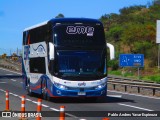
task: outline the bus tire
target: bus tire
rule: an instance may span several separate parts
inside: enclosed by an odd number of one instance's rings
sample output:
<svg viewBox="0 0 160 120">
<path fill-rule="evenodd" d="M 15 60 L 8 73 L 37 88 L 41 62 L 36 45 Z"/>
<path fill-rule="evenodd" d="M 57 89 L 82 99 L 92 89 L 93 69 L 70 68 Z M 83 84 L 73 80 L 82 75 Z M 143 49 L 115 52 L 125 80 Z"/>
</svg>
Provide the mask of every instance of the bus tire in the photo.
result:
<svg viewBox="0 0 160 120">
<path fill-rule="evenodd" d="M 28 79 L 27 81 L 27 87 L 26 85 L 27 93 L 30 97 L 31 96 L 33 95 L 30 85 L 30 81 Z"/>
<path fill-rule="evenodd" d="M 43 80 L 41 86 L 41 91 L 42 91 L 41 95 L 44 100 L 50 100 L 50 98 L 47 93 L 47 85 L 45 80 Z"/>
</svg>

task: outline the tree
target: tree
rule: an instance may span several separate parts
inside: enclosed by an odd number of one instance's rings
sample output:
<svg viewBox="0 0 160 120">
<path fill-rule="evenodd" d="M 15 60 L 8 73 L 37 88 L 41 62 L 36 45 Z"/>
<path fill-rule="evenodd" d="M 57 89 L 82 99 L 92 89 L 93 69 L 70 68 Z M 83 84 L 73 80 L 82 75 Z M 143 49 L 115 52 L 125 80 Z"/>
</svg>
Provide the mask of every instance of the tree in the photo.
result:
<svg viewBox="0 0 160 120">
<path fill-rule="evenodd" d="M 119 14 L 112 13 L 108 14 L 104 14 L 100 19 L 104 25 L 105 33 L 106 40 L 114 45 L 117 52 L 115 53 L 118 55 L 121 53 L 138 53 L 145 54 L 145 59 L 149 61 L 150 61 L 150 66 L 156 66 L 157 62 L 154 62 L 158 59 L 157 52 L 157 46 L 155 42 L 156 36 L 156 20 L 160 19 L 160 0 L 154 0 L 152 4 L 151 4 L 147 7 L 142 5 L 136 6 L 125 7 L 119 10 Z"/>
<path fill-rule="evenodd" d="M 61 13 L 60 13 L 54 18 L 64 18 L 64 15 Z"/>
<path fill-rule="evenodd" d="M 119 10 L 119 11 L 121 14 L 122 15 L 126 15 L 134 13 L 137 11 L 139 11 L 143 8 L 146 8 L 146 6 L 138 5 L 140 6 L 135 6 L 125 7 Z"/>
<path fill-rule="evenodd" d="M 2 59 L 5 59 L 7 55 L 7 54 L 4 53 L 2 56 Z"/>
<path fill-rule="evenodd" d="M 110 38 L 109 42 L 111 40 L 115 42 L 119 41 L 121 38 L 121 36 L 123 32 L 123 28 L 120 26 L 117 25 L 113 27 L 106 33 L 108 33 L 107 36 L 108 34 L 107 38 Z"/>
</svg>

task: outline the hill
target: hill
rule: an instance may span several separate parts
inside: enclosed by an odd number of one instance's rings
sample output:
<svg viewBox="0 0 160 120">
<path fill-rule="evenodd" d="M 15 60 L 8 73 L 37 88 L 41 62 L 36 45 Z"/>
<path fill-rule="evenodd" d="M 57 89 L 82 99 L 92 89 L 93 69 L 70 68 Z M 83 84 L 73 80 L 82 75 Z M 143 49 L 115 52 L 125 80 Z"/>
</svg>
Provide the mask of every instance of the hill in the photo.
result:
<svg viewBox="0 0 160 120">
<path fill-rule="evenodd" d="M 111 70 L 116 70 L 120 69 L 118 65 L 119 54 L 124 53 L 131 53 L 138 54 L 136 53 L 144 54 L 145 58 L 145 66 L 142 70 L 142 74 L 147 80 L 146 75 L 152 75 L 154 74 L 159 76 L 157 79 L 159 79 L 160 81 L 160 74 L 158 70 L 157 71 L 158 59 L 158 46 L 156 43 L 156 21 L 160 19 L 160 0 L 157 0 L 152 3 L 145 6 L 139 5 L 140 6 L 135 6 L 125 7 L 119 10 L 119 14 L 112 13 L 103 15 L 100 19 L 104 25 L 105 29 L 105 34 L 107 41 L 107 42 L 111 43 L 115 46 L 116 52 L 116 60 L 114 61 L 108 61 L 108 68 L 109 66 Z M 126 67 L 125 71 L 130 71 L 134 74 L 137 74 L 135 69 L 127 68 Z"/>
</svg>

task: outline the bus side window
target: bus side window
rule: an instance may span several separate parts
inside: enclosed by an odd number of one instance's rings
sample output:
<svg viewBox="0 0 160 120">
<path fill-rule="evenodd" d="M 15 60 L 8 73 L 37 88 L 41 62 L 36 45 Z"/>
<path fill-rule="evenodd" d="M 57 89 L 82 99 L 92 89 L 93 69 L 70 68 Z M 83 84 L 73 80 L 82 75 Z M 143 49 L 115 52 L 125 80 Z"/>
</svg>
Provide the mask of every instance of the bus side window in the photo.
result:
<svg viewBox="0 0 160 120">
<path fill-rule="evenodd" d="M 23 45 L 26 45 L 26 32 L 23 32 Z"/>
<path fill-rule="evenodd" d="M 52 42 L 52 31 L 51 26 L 47 25 L 46 25 L 44 29 L 45 34 L 44 35 L 44 41 L 48 42 L 46 43 Z"/>
</svg>

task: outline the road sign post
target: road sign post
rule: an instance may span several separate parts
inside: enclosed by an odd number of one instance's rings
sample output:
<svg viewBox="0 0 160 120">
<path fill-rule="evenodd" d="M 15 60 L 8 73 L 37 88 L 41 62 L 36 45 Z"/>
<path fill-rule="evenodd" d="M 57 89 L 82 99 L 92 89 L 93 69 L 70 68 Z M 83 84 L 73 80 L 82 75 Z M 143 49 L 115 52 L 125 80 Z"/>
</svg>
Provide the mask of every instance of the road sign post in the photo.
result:
<svg viewBox="0 0 160 120">
<path fill-rule="evenodd" d="M 158 50 L 158 69 L 160 69 L 160 20 L 157 20 L 157 24 L 156 35 L 156 43 L 159 45 Z"/>
<path fill-rule="evenodd" d="M 159 43 L 158 54 L 158 70 L 160 70 L 160 45 Z"/>
<path fill-rule="evenodd" d="M 138 66 L 138 79 L 140 79 L 140 68 Z"/>
<path fill-rule="evenodd" d="M 134 67 L 138 68 L 138 77 L 140 80 L 140 68 L 143 67 L 144 67 L 144 55 L 142 54 L 120 54 L 119 66 L 124 67 Z"/>
</svg>

